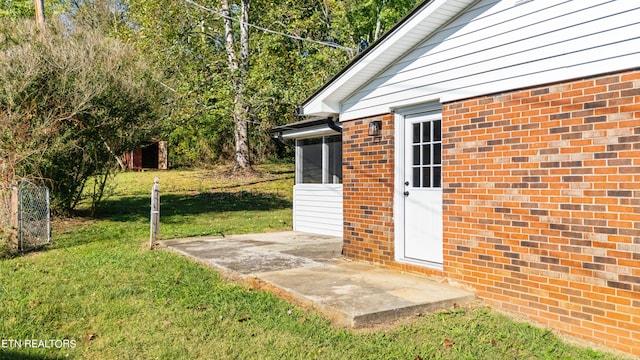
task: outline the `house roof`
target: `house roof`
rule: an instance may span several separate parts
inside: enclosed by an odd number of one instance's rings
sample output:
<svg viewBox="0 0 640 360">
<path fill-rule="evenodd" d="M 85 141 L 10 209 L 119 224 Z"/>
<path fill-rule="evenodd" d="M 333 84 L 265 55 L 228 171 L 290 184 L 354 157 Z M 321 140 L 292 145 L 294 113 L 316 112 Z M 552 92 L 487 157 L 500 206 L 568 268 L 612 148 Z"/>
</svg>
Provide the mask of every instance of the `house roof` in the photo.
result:
<svg viewBox="0 0 640 360">
<path fill-rule="evenodd" d="M 365 51 L 355 58 L 340 72 L 308 98 L 300 107 L 301 114 L 312 116 L 335 116 L 340 113 L 341 102 L 370 81 L 373 77 L 386 69 L 396 60 L 421 43 L 435 31 L 455 18 L 464 9 L 476 0 L 425 0 L 388 32 Z"/>
<path fill-rule="evenodd" d="M 299 129 L 318 125 L 322 125 L 327 123 L 327 117 L 314 117 L 307 119 L 275 127 L 273 127 L 269 132 L 275 133 L 288 130 Z"/>
</svg>

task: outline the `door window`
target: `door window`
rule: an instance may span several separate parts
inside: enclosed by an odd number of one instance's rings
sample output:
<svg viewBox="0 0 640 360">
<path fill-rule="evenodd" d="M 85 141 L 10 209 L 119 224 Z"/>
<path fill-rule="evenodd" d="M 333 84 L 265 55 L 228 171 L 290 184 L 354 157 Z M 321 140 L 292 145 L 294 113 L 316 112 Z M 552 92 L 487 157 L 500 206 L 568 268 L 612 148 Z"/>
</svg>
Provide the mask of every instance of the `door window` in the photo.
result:
<svg viewBox="0 0 640 360">
<path fill-rule="evenodd" d="M 417 188 L 441 188 L 442 143 L 441 128 L 441 120 L 439 119 L 412 124 L 412 144 L 411 148 L 412 164 L 412 187 Z"/>
</svg>

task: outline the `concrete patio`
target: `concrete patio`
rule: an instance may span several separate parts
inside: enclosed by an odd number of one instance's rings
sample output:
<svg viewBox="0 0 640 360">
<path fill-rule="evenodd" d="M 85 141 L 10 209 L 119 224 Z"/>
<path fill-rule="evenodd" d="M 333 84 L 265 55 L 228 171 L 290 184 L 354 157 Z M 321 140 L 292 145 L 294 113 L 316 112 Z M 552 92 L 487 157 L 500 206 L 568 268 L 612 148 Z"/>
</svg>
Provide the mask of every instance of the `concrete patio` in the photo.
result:
<svg viewBox="0 0 640 360">
<path fill-rule="evenodd" d="M 271 291 L 288 300 L 301 305 L 311 307 L 341 326 L 363 327 L 381 324 L 456 305 L 463 305 L 476 299 L 473 293 L 423 277 L 361 263 L 347 261 L 341 257 L 342 238 L 296 232 L 270 233 L 168 240 L 159 242 L 161 246 L 195 259 L 218 270 L 227 278 L 248 282 Z"/>
</svg>

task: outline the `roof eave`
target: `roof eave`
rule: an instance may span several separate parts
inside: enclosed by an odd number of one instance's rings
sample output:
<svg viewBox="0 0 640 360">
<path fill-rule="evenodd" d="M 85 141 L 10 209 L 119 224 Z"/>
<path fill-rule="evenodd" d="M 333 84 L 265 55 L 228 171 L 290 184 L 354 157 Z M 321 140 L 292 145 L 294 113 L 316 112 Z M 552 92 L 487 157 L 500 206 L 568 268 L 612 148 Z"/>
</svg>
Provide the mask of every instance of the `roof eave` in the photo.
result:
<svg viewBox="0 0 640 360">
<path fill-rule="evenodd" d="M 415 9 L 371 46 L 355 58 L 335 76 L 310 96 L 300 107 L 303 115 L 314 116 L 333 114 L 339 114 L 342 101 L 366 84 L 375 76 L 386 69 L 396 60 L 418 45 L 433 32 L 450 21 L 459 14 L 447 10 L 447 4 L 454 2 L 468 6 L 476 0 L 426 0 Z M 415 36 L 416 31 L 422 36 Z M 431 26 L 424 26 L 425 22 Z"/>
<path fill-rule="evenodd" d="M 270 133 L 274 134 L 274 137 L 285 139 L 298 139 L 331 135 L 337 135 L 341 133 L 342 129 L 340 125 L 335 123 L 333 117 L 315 117 L 313 118 L 307 119 L 288 124 L 275 127 L 270 130 Z"/>
</svg>

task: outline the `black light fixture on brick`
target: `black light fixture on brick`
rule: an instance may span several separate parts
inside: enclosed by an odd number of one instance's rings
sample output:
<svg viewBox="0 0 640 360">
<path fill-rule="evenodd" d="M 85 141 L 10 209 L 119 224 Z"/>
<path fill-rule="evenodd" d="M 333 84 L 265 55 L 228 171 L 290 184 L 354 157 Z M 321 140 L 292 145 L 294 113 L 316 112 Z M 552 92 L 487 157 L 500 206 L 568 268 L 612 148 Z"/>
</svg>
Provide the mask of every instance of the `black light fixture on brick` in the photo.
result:
<svg viewBox="0 0 640 360">
<path fill-rule="evenodd" d="M 369 123 L 368 130 L 368 136 L 373 136 L 378 137 L 376 136 L 381 136 L 382 124 L 383 123 L 379 120 L 374 120 Z"/>
</svg>

